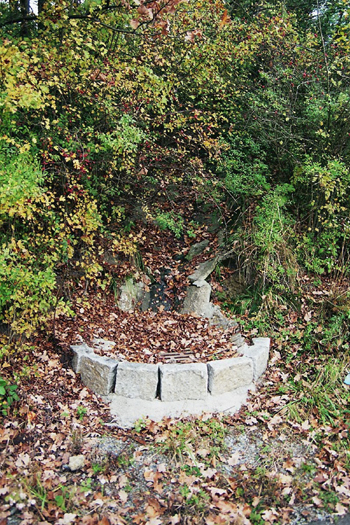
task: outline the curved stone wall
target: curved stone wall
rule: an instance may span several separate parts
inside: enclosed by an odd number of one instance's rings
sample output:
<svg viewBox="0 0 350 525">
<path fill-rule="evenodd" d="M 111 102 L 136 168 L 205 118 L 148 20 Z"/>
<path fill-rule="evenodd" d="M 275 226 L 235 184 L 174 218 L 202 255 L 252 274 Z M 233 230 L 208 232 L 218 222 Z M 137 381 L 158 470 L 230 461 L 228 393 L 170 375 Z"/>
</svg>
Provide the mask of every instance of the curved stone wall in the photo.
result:
<svg viewBox="0 0 350 525">
<path fill-rule="evenodd" d="M 215 396 L 232 392 L 241 387 L 251 388 L 253 384 L 266 370 L 268 359 L 270 343 L 270 338 L 255 338 L 251 347 L 245 345 L 239 350 L 242 356 L 202 363 L 174 364 L 153 364 L 135 363 L 124 361 L 118 362 L 117 360 L 96 354 L 92 348 L 85 344 L 70 346 L 74 354 L 73 363 L 74 372 L 80 373 L 83 383 L 97 394 L 103 396 L 114 394 L 128 398 L 150 401 L 157 399 L 163 402 L 190 400 L 205 400 L 208 395 Z"/>
</svg>

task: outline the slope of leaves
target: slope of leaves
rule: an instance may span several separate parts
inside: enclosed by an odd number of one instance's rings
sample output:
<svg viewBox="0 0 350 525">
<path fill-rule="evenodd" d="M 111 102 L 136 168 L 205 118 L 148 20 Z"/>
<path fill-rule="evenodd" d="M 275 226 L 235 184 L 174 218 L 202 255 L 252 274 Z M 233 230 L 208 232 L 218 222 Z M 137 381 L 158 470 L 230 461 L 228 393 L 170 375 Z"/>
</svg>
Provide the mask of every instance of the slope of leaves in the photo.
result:
<svg viewBox="0 0 350 525">
<path fill-rule="evenodd" d="M 207 416 L 180 420 L 165 419 L 157 423 L 145 419 L 137 422 L 134 429 L 124 430 L 114 427 L 106 405 L 80 383 L 79 377 L 70 369 L 70 356 L 66 345 L 54 345 L 43 335 L 20 353 L 8 356 L 2 367 L 2 375 L 20 377 L 19 399 L 3 422 L 1 433 L 2 452 L 1 459 L 1 516 L 3 520 L 10 515 L 24 523 L 122 524 L 127 523 L 150 524 L 219 524 L 237 522 L 245 524 L 276 523 L 305 523 L 319 516 L 344 515 L 350 504 L 349 412 L 350 390 L 343 382 L 350 360 L 344 354 L 316 352 L 314 345 L 305 353 L 300 346 L 299 331 L 307 330 L 316 309 L 309 310 L 308 296 L 320 301 L 320 291 L 327 292 L 326 282 L 319 288 L 308 282 L 303 297 L 306 305 L 301 312 L 287 311 L 284 328 L 276 331 L 267 372 L 256 393 L 251 393 L 246 407 L 234 416 Z M 71 457 L 81 454 L 85 462 L 79 471 L 70 471 L 67 466 Z M 105 311 L 106 296 L 95 297 L 94 310 Z M 258 329 L 246 327 L 246 337 L 255 336 Z M 85 313 L 94 324 L 94 311 Z"/>
</svg>

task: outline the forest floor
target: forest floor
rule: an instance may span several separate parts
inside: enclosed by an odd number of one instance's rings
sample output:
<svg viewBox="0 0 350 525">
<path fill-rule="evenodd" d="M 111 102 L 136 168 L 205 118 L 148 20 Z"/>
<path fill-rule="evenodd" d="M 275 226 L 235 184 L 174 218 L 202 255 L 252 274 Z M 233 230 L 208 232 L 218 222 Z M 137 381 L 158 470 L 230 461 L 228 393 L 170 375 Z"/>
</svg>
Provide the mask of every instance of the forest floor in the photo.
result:
<svg viewBox="0 0 350 525">
<path fill-rule="evenodd" d="M 93 334 L 103 338 L 111 327 L 111 308 L 113 315 L 113 326 L 120 331 L 123 315 L 119 319 L 113 291 L 81 290 L 71 295 L 74 318 L 61 317 L 57 320 L 55 335 L 43 333 L 3 361 L 1 374 L 4 378 L 9 370 L 19 378 L 18 399 L 3 418 L 0 430 L 0 525 L 35 524 L 68 524 L 101 525 L 222 524 L 306 523 L 318 518 L 345 516 L 350 506 L 350 488 L 349 421 L 350 387 L 343 383 L 349 364 L 348 357 L 341 358 L 323 353 L 302 352 L 299 332 L 307 327 L 313 314 L 310 304 L 299 312 L 283 311 L 289 322 L 289 333 L 283 339 L 276 336 L 276 327 L 271 327 L 271 335 L 272 343 L 268 368 L 256 392 L 249 395 L 247 404 L 234 416 L 206 414 L 199 418 L 165 419 L 156 423 L 146 419 L 138 421 L 132 430 L 115 427 L 107 405 L 83 385 L 71 367 L 70 343 L 77 340 L 89 341 Z M 201 259 L 197 258 L 183 269 L 173 256 L 178 252 L 186 254 L 193 239 L 182 241 L 153 231 L 152 241 L 142 253 L 144 264 L 153 272 L 162 267 L 170 269 L 167 293 L 183 297 L 188 276 Z M 318 301 L 327 296 L 329 283 L 323 282 L 310 288 L 308 294 Z M 212 277 L 213 295 L 223 292 L 222 282 L 228 269 Z M 209 238 L 209 248 L 204 257 L 215 251 L 217 239 L 204 229 L 198 239 Z M 245 323 L 242 315 L 242 332 L 248 341 L 259 332 Z M 145 330 L 139 337 L 149 338 L 149 333 Z"/>
</svg>

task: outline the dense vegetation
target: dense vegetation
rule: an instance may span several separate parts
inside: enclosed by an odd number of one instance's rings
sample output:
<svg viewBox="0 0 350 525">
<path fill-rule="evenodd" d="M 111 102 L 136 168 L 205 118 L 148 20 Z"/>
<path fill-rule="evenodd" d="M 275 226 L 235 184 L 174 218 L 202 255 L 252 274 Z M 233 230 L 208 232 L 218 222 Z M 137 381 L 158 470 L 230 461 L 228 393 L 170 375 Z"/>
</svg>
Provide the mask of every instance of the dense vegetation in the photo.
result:
<svg viewBox="0 0 350 525">
<path fill-rule="evenodd" d="M 348 0 L 95 0 L 38 0 L 38 14 L 33 13 L 28 0 L 5 0 L 0 3 L 0 445 L 0 522 L 20 515 L 24 523 L 51 523 L 97 525 L 135 523 L 286 523 L 296 515 L 311 519 L 321 510 L 342 516 L 350 506 L 350 443 L 349 422 L 350 388 L 343 383 L 350 369 L 349 330 L 350 208 L 350 13 Z M 187 285 L 183 270 L 189 246 L 206 238 L 210 253 L 230 254 L 210 277 L 215 300 L 236 315 L 247 341 L 258 334 L 271 336 L 271 353 L 266 379 L 239 414 L 221 419 L 139 421 L 130 432 L 111 426 L 109 408 L 81 383 L 71 368 L 69 349 L 72 332 L 78 337 L 99 334 L 106 323 L 119 322 L 114 299 L 124 277 L 137 274 L 160 268 L 170 258 L 177 270 L 175 291 Z M 106 434 L 122 444 L 117 452 L 96 452 L 92 443 Z M 66 470 L 71 454 L 84 454 L 85 467 L 76 473 Z"/>
<path fill-rule="evenodd" d="M 139 220 L 157 222 L 179 236 L 196 228 L 176 205 L 184 198 L 200 209 L 210 209 L 225 229 L 225 244 L 235 248 L 234 266 L 254 289 L 254 302 L 259 310 L 266 297 L 287 300 L 291 290 L 297 296 L 299 276 L 306 273 L 340 279 L 348 272 L 350 227 L 349 216 L 350 56 L 348 7 L 345 2 L 272 2 L 146 1 L 113 3 L 91 0 L 80 4 L 67 1 L 39 2 L 39 15 L 33 14 L 26 2 L 1 4 L 0 91 L 1 132 L 0 137 L 0 247 L 0 320 L 14 333 L 29 336 L 56 311 L 69 308 L 70 289 L 83 280 L 106 288 L 114 278 L 102 264 L 105 250 L 129 258 L 138 253 Z M 335 306 L 338 324 L 349 316 L 347 294 L 343 294 Z"/>
</svg>

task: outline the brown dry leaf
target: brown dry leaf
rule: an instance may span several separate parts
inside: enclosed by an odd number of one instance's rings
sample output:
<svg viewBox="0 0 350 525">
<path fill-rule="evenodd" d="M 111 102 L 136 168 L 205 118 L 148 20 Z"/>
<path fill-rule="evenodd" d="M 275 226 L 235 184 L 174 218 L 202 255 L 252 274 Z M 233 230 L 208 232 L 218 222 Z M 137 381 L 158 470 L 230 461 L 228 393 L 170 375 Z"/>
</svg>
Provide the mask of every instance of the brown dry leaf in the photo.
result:
<svg viewBox="0 0 350 525">
<path fill-rule="evenodd" d="M 111 525 L 111 523 L 108 517 L 104 516 L 103 516 L 101 520 L 98 521 L 98 525 Z"/>
<path fill-rule="evenodd" d="M 125 487 L 128 483 L 129 481 L 128 477 L 124 474 L 122 474 L 117 478 L 118 482 L 118 487 L 121 488 Z M 115 476 L 112 476 L 110 480 L 112 483 L 112 477 L 115 478 Z"/>
<path fill-rule="evenodd" d="M 217 470 L 213 468 L 209 468 L 205 469 L 206 468 L 200 468 L 200 471 L 204 478 L 205 477 L 206 479 L 210 479 L 214 478 L 217 473 Z"/>
<path fill-rule="evenodd" d="M 149 482 L 153 483 L 157 473 L 155 471 L 149 470 L 145 470 L 144 475 L 144 477 L 147 482 Z"/>
<path fill-rule="evenodd" d="M 312 497 L 312 500 L 315 505 L 319 507 L 323 507 L 323 501 L 319 498 L 317 496 L 313 496 L 315 497 Z"/>
<path fill-rule="evenodd" d="M 336 513 L 338 515 L 342 516 L 346 514 L 347 512 L 347 508 L 342 505 L 338 502 L 335 507 Z"/>
<path fill-rule="evenodd" d="M 210 450 L 208 449 L 202 448 L 197 450 L 197 455 L 198 455 L 203 458 L 207 457 L 210 453 Z"/>
<path fill-rule="evenodd" d="M 282 473 L 281 472 L 278 476 L 279 480 L 282 484 L 289 485 L 292 483 L 293 479 L 293 477 L 289 475 L 286 475 Z"/>
<path fill-rule="evenodd" d="M 305 430 L 309 430 L 310 428 L 310 424 L 308 420 L 305 420 L 301 425 L 302 429 Z"/>
<path fill-rule="evenodd" d="M 150 499 L 149 497 L 147 501 L 148 505 L 146 507 L 146 513 L 151 517 L 153 517 L 158 516 L 164 512 L 164 510 L 159 502 L 156 498 L 152 497 Z"/>
<path fill-rule="evenodd" d="M 72 513 L 65 513 L 63 518 L 62 518 L 57 521 L 57 525 L 70 525 L 74 523 L 76 519 L 77 515 Z"/>
<path fill-rule="evenodd" d="M 227 491 L 225 489 L 221 489 L 217 487 L 208 487 L 208 489 L 207 489 L 211 494 L 212 497 L 217 496 L 227 495 Z"/>
<path fill-rule="evenodd" d="M 318 483 L 323 483 L 328 480 L 328 475 L 324 472 L 320 472 L 314 477 L 314 481 Z"/>
<path fill-rule="evenodd" d="M 272 508 L 272 509 L 264 511 L 262 514 L 263 519 L 268 522 L 271 523 L 277 520 L 278 518 L 278 514 L 274 508 Z"/>
<path fill-rule="evenodd" d="M 121 489 L 118 493 L 118 495 L 122 503 L 125 504 L 128 499 L 128 493 L 126 491 L 122 490 Z"/>
<path fill-rule="evenodd" d="M 250 426 L 254 425 L 258 423 L 258 421 L 255 417 L 251 416 L 252 417 L 247 418 L 245 421 L 246 424 Z"/>
<path fill-rule="evenodd" d="M 237 512 L 237 506 L 229 501 L 225 500 L 219 500 L 219 501 L 215 503 L 215 507 L 225 514 L 230 514 L 231 516 L 235 516 Z"/>
<path fill-rule="evenodd" d="M 148 522 L 147 520 L 146 525 L 160 525 L 164 522 L 157 517 L 153 517 L 155 518 L 151 518 Z"/>
<path fill-rule="evenodd" d="M 227 462 L 229 466 L 235 466 L 239 464 L 240 462 L 241 456 L 239 452 L 237 451 L 230 456 L 230 457 Z"/>
<path fill-rule="evenodd" d="M 267 425 L 268 427 L 272 432 L 274 424 L 275 425 L 279 425 L 277 424 L 283 423 L 283 418 L 278 414 L 277 414 L 271 418 L 268 422 Z"/>
<path fill-rule="evenodd" d="M 25 453 L 20 453 L 18 456 L 17 460 L 15 461 L 15 465 L 16 467 L 21 469 L 25 468 L 29 466 L 31 462 L 31 459 L 29 455 Z"/>
</svg>

